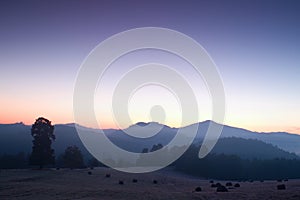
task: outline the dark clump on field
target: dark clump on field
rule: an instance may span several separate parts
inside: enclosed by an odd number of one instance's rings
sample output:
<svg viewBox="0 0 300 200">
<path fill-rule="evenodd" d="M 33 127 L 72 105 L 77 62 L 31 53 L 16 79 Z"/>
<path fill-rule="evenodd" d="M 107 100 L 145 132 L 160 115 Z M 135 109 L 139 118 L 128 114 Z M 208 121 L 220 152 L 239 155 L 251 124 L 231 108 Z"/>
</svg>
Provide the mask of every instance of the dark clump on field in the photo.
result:
<svg viewBox="0 0 300 200">
<path fill-rule="evenodd" d="M 223 185 L 220 183 L 216 183 L 216 187 L 219 187 Z"/>
<path fill-rule="evenodd" d="M 88 171 L 88 175 L 92 175 L 92 172 L 90 171 Z"/>
<path fill-rule="evenodd" d="M 139 181 L 136 179 L 132 179 L 133 184 L 134 183 L 137 183 Z"/>
<path fill-rule="evenodd" d="M 240 185 L 241 184 L 237 183 L 233 186 L 236 187 L 240 187 Z"/>
<path fill-rule="evenodd" d="M 124 185 L 124 181 L 120 180 L 119 181 L 119 185 Z"/>
<path fill-rule="evenodd" d="M 277 185 L 277 190 L 285 190 L 286 188 L 285 184 L 279 184 L 281 185 Z"/>
<path fill-rule="evenodd" d="M 202 190 L 202 188 L 200 187 L 196 187 L 195 190 L 195 192 L 201 192 Z"/>
<path fill-rule="evenodd" d="M 158 181 L 157 180 L 153 180 L 153 184 L 158 184 Z"/>
<path fill-rule="evenodd" d="M 234 185 L 230 182 L 227 182 L 226 185 L 227 186 L 231 186 Z"/>
<path fill-rule="evenodd" d="M 106 178 L 110 178 L 112 176 L 110 174 L 106 174 L 105 176 Z"/>
<path fill-rule="evenodd" d="M 219 192 L 228 192 L 228 190 L 225 186 L 221 185 L 222 186 L 218 186 L 216 191 Z"/>
</svg>

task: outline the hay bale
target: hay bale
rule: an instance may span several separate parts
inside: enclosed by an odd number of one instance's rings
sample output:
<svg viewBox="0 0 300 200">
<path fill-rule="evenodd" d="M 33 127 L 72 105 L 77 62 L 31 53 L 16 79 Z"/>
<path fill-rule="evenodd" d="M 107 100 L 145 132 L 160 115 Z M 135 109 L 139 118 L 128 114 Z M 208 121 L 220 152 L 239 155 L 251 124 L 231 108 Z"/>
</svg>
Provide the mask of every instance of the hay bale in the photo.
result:
<svg viewBox="0 0 300 200">
<path fill-rule="evenodd" d="M 215 191 L 220 192 L 228 192 L 228 189 L 224 186 L 222 185 L 216 188 L 218 189 Z"/>
<path fill-rule="evenodd" d="M 217 188 L 218 187 L 222 186 L 222 184 L 220 183 L 216 183 Z"/>
<path fill-rule="evenodd" d="M 241 184 L 238 183 L 234 184 L 234 187 L 240 187 L 240 185 Z"/>
<path fill-rule="evenodd" d="M 277 190 L 286 190 L 286 188 L 285 184 L 279 184 L 281 185 L 277 185 Z"/>
<path fill-rule="evenodd" d="M 231 186 L 234 185 L 230 182 L 227 182 L 226 185 L 227 186 Z"/>
<path fill-rule="evenodd" d="M 133 184 L 134 183 L 137 183 L 139 181 L 136 179 L 132 179 Z"/>
<path fill-rule="evenodd" d="M 195 192 L 201 192 L 202 190 L 202 188 L 200 187 L 196 187 L 195 190 Z"/>
</svg>

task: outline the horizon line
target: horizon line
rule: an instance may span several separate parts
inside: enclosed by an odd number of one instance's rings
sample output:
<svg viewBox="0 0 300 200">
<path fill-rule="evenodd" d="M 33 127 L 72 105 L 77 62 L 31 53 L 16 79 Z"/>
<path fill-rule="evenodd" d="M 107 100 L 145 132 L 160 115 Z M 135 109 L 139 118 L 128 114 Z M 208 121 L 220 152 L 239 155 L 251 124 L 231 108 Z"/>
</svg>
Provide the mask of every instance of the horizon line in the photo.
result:
<svg viewBox="0 0 300 200">
<path fill-rule="evenodd" d="M 162 125 L 167 126 L 171 128 L 178 128 L 176 129 L 187 127 L 192 125 L 197 124 L 208 122 L 212 122 L 220 125 L 238 129 L 242 129 L 248 131 L 254 132 L 255 133 L 264 134 L 281 133 L 285 133 L 295 135 L 300 135 L 300 133 L 291 132 L 287 131 L 254 131 L 250 129 L 234 126 L 223 123 L 219 123 L 212 120 L 207 120 L 209 119 L 201 121 L 178 127 L 173 127 L 166 124 L 163 124 L 159 122 L 151 121 L 146 122 L 144 121 L 140 121 L 132 124 L 127 127 L 128 128 L 135 125 L 139 123 L 144 123 L 148 124 L 153 123 L 157 123 Z M 67 125 L 65 126 L 72 125 L 77 125 L 82 127 L 85 128 L 97 130 L 106 130 L 110 129 L 119 130 L 123 130 L 125 129 L 117 128 L 111 128 L 113 127 L 105 128 L 103 129 L 90 127 L 78 124 L 74 122 L 69 122 L 67 123 L 57 123 L 53 124 L 54 126 L 59 125 Z M 32 126 L 32 124 L 27 124 L 21 121 L 13 123 L 1 123 L 0 121 L 0 125 L 7 125 L 22 124 L 26 126 Z"/>
</svg>

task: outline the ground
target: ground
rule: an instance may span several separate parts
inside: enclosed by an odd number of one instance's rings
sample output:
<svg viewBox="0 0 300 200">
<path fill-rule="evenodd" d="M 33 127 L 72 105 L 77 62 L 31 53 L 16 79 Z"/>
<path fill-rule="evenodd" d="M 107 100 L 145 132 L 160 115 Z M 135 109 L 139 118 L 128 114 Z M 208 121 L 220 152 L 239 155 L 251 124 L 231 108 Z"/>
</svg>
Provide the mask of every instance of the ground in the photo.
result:
<svg viewBox="0 0 300 200">
<path fill-rule="evenodd" d="M 169 199 L 196 199 L 215 200 L 220 199 L 233 200 L 237 199 L 266 200 L 270 199 L 275 200 L 300 200 L 300 180 L 290 180 L 286 182 L 278 183 L 277 181 L 251 182 L 240 182 L 241 187 L 231 189 L 226 193 L 222 193 L 216 192 L 216 188 L 211 188 L 208 180 L 187 176 L 177 172 L 171 169 L 167 169 L 157 172 L 145 174 L 129 174 L 123 173 L 107 168 L 97 168 L 92 170 L 88 169 L 73 170 L 67 169 L 54 170 L 56 169 L 38 170 L 27 169 L 23 170 L 1 170 L 0 175 L 0 200 L 10 200 L 14 199 L 19 200 L 94 200 L 129 199 L 144 200 Z M 285 184 L 287 189 L 281 191 L 277 190 L 277 184 Z M 199 185 L 202 189 L 201 193 L 194 191 Z M 228 181 L 213 181 L 224 184 Z M 110 178 L 104 177 L 107 173 L 111 174 Z M 133 183 L 131 179 L 137 179 L 138 183 Z M 124 181 L 123 185 L 118 184 L 120 180 Z M 93 173 L 91 175 L 87 174 L 89 170 Z M 157 184 L 153 184 L 153 180 L 157 180 Z M 232 183 L 237 183 L 233 180 Z"/>
</svg>

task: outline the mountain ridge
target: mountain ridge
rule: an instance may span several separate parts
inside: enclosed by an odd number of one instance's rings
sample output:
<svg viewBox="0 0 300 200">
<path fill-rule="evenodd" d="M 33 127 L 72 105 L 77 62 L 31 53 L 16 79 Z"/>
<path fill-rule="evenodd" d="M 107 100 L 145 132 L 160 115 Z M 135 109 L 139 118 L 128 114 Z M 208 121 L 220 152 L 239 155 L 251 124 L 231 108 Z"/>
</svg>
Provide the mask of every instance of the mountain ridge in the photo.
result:
<svg viewBox="0 0 300 200">
<path fill-rule="evenodd" d="M 153 121 L 149 122 L 140 121 L 130 125 L 126 128 L 125 129 L 129 128 L 131 126 L 144 124 L 147 125 L 152 123 L 161 125 L 166 126 L 173 129 L 178 129 L 183 128 L 194 125 L 198 124 L 213 123 L 231 128 L 239 129 L 243 131 L 248 131 L 259 134 L 284 134 L 295 135 L 300 136 L 300 134 L 284 131 L 270 131 L 266 132 L 260 131 L 254 131 L 249 129 L 233 126 L 231 125 L 218 123 L 212 120 L 203 120 L 205 121 L 198 122 L 183 126 L 179 127 L 172 127 L 168 125 L 162 124 L 158 122 Z M 55 126 L 60 125 L 64 125 L 73 127 L 77 126 L 82 127 L 87 129 L 96 130 L 100 130 L 102 129 L 97 128 L 93 128 L 85 126 L 72 122 L 68 123 L 58 123 L 53 125 Z M 17 122 L 13 123 L 0 123 L 0 127 L 2 125 L 17 125 L 30 126 L 31 128 L 31 125 L 28 125 L 22 122 Z M 105 128 L 101 130 L 123 130 L 124 129 L 112 128 Z"/>
<path fill-rule="evenodd" d="M 103 129 L 107 137 L 114 143 L 127 150 L 140 153 L 143 148 L 151 148 L 153 144 L 162 143 L 162 145 L 167 145 L 177 132 L 178 128 L 171 127 L 155 122 L 137 122 L 126 129 L 142 125 L 141 127 L 144 128 L 150 127 L 149 125 L 161 126 L 162 128 L 159 134 L 153 136 L 148 138 L 136 138 L 126 134 L 125 129 Z M 225 138 L 234 137 L 246 139 L 256 139 L 275 146 L 288 152 L 300 155 L 300 135 L 284 132 L 254 132 L 246 129 L 233 127 L 232 126 L 224 125 L 220 138 Z M 18 153 L 22 148 L 26 152 L 31 152 L 32 138 L 30 133 L 31 127 L 30 125 L 26 125 L 22 123 L 15 123 L 13 124 L 0 124 L 0 153 L 9 153 L 7 152 Z M 74 123 L 68 124 L 55 124 L 55 134 L 57 138 L 53 144 L 58 153 L 62 153 L 67 145 L 78 145 L 82 147 L 87 155 L 88 154 L 83 145 L 76 131 L 76 126 L 82 127 L 91 132 L 96 132 L 100 129 L 94 129 L 78 125 Z M 204 137 L 209 125 L 215 126 L 217 123 L 210 120 L 196 123 L 182 127 L 183 133 L 188 136 L 192 126 L 198 126 L 198 131 L 194 143 L 202 143 Z M 16 146 L 10 145 L 14 143 L 17 144 Z"/>
</svg>

